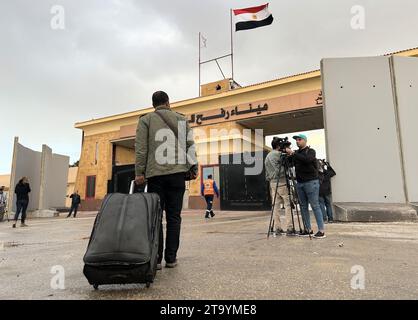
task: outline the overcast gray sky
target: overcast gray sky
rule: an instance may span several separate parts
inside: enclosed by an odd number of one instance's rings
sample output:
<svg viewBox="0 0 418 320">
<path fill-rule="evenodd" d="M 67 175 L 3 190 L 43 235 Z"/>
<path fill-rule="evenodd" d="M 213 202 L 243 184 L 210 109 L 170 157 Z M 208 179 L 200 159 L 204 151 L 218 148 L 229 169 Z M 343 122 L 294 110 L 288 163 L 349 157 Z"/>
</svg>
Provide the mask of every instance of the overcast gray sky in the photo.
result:
<svg viewBox="0 0 418 320">
<path fill-rule="evenodd" d="M 198 94 L 198 32 L 202 31 L 207 41 L 207 48 L 203 52 L 203 59 L 229 52 L 229 8 L 240 8 L 267 3 L 259 0 L 214 0 L 208 1 L 186 0 L 169 1 L 121 0 L 0 0 L 0 133 L 0 173 L 10 173 L 13 136 L 19 136 L 22 144 L 39 151 L 42 144 L 47 144 L 57 153 L 69 155 L 73 163 L 80 155 L 81 132 L 73 127 L 75 122 L 149 107 L 151 93 L 160 88 L 168 92 L 172 101 L 194 97 Z M 269 6 L 275 18 L 273 25 L 259 29 L 235 33 L 235 78 L 242 86 L 319 68 L 320 58 L 328 57 L 376 55 L 418 46 L 418 1 L 414 0 L 315 0 L 272 0 Z M 353 5 L 363 5 L 366 11 L 365 30 L 353 30 L 350 23 L 353 16 L 350 11 Z M 65 10 L 65 30 L 51 29 L 51 7 L 61 5 Z M 213 65 L 204 68 L 204 82 L 217 80 L 221 76 Z M 229 73 L 229 64 L 226 60 L 222 65 Z"/>
</svg>

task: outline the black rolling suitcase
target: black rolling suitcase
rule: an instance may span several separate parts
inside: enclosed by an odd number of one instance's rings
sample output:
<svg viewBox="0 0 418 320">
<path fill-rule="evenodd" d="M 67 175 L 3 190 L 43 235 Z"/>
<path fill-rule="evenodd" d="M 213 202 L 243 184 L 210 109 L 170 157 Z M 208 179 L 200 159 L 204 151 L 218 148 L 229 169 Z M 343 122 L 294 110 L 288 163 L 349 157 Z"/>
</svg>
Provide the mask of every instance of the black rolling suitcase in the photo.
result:
<svg viewBox="0 0 418 320">
<path fill-rule="evenodd" d="M 154 280 L 156 273 L 160 226 L 162 215 L 159 197 L 156 193 L 136 193 L 127 195 L 116 193 L 107 195 L 103 201 L 101 208 L 96 218 L 86 253 L 83 259 L 85 264 L 83 272 L 90 284 L 97 290 L 100 285 L 141 283 L 149 287 Z M 134 188 L 131 184 L 131 193 Z"/>
</svg>

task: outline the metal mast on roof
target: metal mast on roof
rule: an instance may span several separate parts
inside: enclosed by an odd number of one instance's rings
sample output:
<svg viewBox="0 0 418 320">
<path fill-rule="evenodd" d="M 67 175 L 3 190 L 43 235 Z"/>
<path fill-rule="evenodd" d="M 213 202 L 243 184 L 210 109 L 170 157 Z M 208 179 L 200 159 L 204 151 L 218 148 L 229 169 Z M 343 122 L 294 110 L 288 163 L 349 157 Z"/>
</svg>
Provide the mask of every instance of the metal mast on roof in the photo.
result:
<svg viewBox="0 0 418 320">
<path fill-rule="evenodd" d="M 208 63 L 212 62 L 216 63 L 224 79 L 226 79 L 225 75 L 220 65 L 219 64 L 218 60 L 230 57 L 231 59 L 232 81 L 234 81 L 234 56 L 233 35 L 233 12 L 231 8 L 230 11 L 230 51 L 231 49 L 230 53 L 222 56 L 216 57 L 216 58 L 204 61 L 201 60 L 202 39 L 202 35 L 200 31 L 199 34 L 199 96 L 201 96 L 201 66 Z"/>
</svg>

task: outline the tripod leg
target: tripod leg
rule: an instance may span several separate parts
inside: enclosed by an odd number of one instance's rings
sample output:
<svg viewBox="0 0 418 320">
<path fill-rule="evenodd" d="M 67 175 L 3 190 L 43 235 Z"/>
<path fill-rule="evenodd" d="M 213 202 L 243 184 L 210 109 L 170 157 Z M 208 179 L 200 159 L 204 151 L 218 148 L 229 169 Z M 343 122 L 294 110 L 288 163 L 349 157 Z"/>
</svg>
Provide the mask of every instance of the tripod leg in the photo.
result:
<svg viewBox="0 0 418 320">
<path fill-rule="evenodd" d="M 294 232 L 296 232 L 295 226 L 294 211 L 292 205 L 294 205 L 296 210 L 299 224 L 299 228 L 300 226 L 299 216 L 298 214 L 297 207 L 297 203 L 294 202 L 294 198 L 292 192 L 293 191 L 294 193 L 294 182 L 293 177 L 291 173 L 291 168 L 289 163 L 287 159 L 286 158 L 285 164 L 286 182 L 286 186 L 288 191 L 289 203 L 291 208 L 292 230 Z"/>
<path fill-rule="evenodd" d="M 273 219 L 274 211 L 276 200 L 277 194 L 275 193 L 273 202 L 272 206 L 271 213 L 270 221 L 267 234 L 267 238 L 269 238 L 271 233 L 271 228 L 273 227 L 274 223 Z M 271 188 L 270 184 L 269 186 L 269 190 Z"/>
<path fill-rule="evenodd" d="M 279 183 L 279 179 L 277 179 L 277 181 L 274 194 L 274 200 L 272 205 L 270 221 L 269 227 L 267 235 L 267 239 L 268 238 L 270 237 L 271 229 L 274 225 L 273 217 L 274 215 L 274 211 L 276 203 L 277 198 L 277 194 Z M 279 167 L 278 177 L 280 177 L 280 173 L 281 173 L 282 166 Z M 271 186 L 268 187 L 271 188 Z"/>
<path fill-rule="evenodd" d="M 289 202 L 291 213 L 292 227 L 294 231 L 295 229 L 294 213 L 293 210 L 292 205 L 294 205 L 292 196 L 290 187 L 290 183 L 288 175 L 286 175 L 286 181 L 288 192 Z M 285 209 L 286 211 L 286 208 Z"/>
<path fill-rule="evenodd" d="M 298 204 L 296 202 L 295 206 L 297 214 L 299 228 L 301 233 L 302 233 L 302 229 L 300 219 L 299 211 L 297 207 Z M 303 216 L 302 219 L 303 221 Z"/>
</svg>

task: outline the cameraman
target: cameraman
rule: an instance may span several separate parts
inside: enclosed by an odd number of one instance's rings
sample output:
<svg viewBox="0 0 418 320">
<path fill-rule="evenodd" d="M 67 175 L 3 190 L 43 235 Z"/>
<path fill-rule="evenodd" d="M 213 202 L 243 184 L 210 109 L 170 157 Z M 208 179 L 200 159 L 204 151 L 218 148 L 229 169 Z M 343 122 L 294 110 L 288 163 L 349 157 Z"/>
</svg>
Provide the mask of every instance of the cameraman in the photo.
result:
<svg viewBox="0 0 418 320">
<path fill-rule="evenodd" d="M 295 167 L 297 183 L 296 187 L 300 203 L 303 218 L 306 230 L 302 232 L 301 236 L 308 236 L 313 233 L 311 226 L 309 210 L 309 204 L 311 205 L 318 227 L 318 232 L 313 236 L 316 238 L 325 238 L 324 225 L 323 217 L 319 202 L 319 186 L 320 188 L 318 169 L 318 164 L 315 150 L 307 146 L 307 137 L 302 134 L 292 137 L 296 140 L 299 150 L 294 151 L 289 148 L 286 149 L 287 155 L 292 156 Z"/>
<path fill-rule="evenodd" d="M 285 151 L 280 149 L 281 139 L 277 137 L 274 137 L 272 143 L 273 150 L 268 154 L 265 160 L 265 168 L 266 180 L 269 181 L 270 186 L 270 190 L 273 208 L 275 230 L 274 231 L 276 235 L 280 235 L 284 234 L 289 235 L 294 235 L 295 233 L 292 223 L 290 201 L 286 182 L 285 169 L 283 166 L 280 172 L 280 177 L 278 177 L 279 169 L 282 165 L 281 158 L 282 153 L 279 151 Z M 285 233 L 282 227 L 280 216 L 280 199 L 284 203 L 287 226 L 287 230 Z M 290 147 L 290 141 L 284 146 Z M 279 181 L 278 187 L 276 191 L 277 184 L 277 179 Z M 275 195 L 276 197 L 276 203 L 274 203 Z"/>
</svg>

